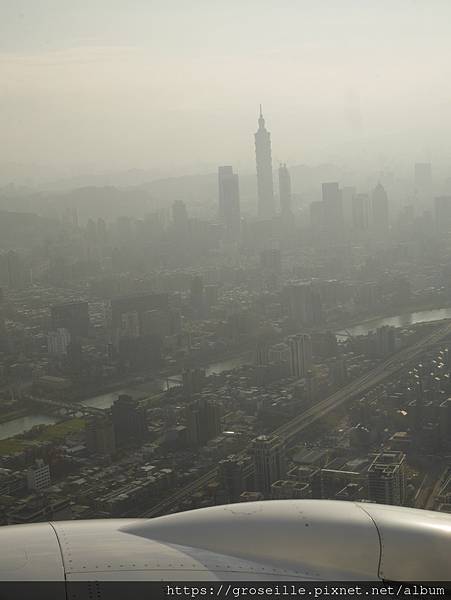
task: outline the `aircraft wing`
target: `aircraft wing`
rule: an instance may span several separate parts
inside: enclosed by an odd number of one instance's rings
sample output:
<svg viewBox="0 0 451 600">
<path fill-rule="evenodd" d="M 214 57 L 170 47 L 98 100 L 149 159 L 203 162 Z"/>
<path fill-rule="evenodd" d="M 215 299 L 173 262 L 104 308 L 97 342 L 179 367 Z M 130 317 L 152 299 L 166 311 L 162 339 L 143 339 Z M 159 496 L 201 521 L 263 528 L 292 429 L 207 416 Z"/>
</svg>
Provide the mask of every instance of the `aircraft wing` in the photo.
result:
<svg viewBox="0 0 451 600">
<path fill-rule="evenodd" d="M 225 505 L 185 512 L 152 519 L 112 519 L 58 522 L 0 527 L 0 581 L 160 581 L 293 580 L 346 581 L 383 580 L 404 582 L 415 581 L 447 581 L 451 576 L 451 516 L 442 513 L 383 505 L 321 500 L 279 500 Z"/>
</svg>

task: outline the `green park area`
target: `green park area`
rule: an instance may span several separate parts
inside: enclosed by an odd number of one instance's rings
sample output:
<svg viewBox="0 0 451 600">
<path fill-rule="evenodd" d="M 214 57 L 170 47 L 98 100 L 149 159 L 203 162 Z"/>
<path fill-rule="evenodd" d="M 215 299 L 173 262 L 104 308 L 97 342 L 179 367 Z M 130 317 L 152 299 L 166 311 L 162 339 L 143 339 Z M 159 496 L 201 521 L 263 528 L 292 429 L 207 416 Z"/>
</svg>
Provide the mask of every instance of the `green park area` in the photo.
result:
<svg viewBox="0 0 451 600">
<path fill-rule="evenodd" d="M 80 418 L 74 418 L 52 425 L 47 426 L 39 430 L 36 436 L 19 437 L 9 438 L 4 440 L 0 440 L 0 455 L 4 455 L 11 454 L 22 451 L 28 447 L 47 441 L 58 442 L 62 441 L 68 436 L 84 429 L 85 423 L 84 419 Z"/>
</svg>

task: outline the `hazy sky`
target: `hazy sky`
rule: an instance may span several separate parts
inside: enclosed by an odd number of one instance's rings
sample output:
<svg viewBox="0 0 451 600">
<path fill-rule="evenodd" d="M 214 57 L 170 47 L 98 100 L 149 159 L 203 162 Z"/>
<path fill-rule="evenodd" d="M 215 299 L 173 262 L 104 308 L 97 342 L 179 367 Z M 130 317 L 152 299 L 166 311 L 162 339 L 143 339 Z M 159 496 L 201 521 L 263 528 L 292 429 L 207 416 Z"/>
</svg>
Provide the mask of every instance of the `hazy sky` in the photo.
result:
<svg viewBox="0 0 451 600">
<path fill-rule="evenodd" d="M 231 163 L 241 170 L 253 168 L 253 139 L 259 102 L 263 103 L 267 124 L 272 134 L 274 160 L 312 164 L 331 160 L 341 164 L 363 161 L 377 167 L 417 160 L 429 160 L 451 165 L 451 1 L 445 0 L 0 0 L 0 124 L 3 153 L 0 162 L 44 165 L 56 173 L 141 168 L 190 168 Z"/>
</svg>

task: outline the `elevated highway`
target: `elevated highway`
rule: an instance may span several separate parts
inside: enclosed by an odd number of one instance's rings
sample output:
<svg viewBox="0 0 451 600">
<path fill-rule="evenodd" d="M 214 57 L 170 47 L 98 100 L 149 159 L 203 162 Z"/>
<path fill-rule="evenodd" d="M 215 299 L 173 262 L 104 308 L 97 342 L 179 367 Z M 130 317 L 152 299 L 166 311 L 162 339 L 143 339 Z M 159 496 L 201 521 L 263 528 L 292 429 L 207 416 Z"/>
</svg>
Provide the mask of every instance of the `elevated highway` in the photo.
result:
<svg viewBox="0 0 451 600">
<path fill-rule="evenodd" d="M 430 346 L 434 346 L 451 334 L 451 322 L 447 322 L 439 326 L 430 334 L 419 341 L 401 350 L 367 373 L 359 377 L 328 397 L 318 402 L 312 407 L 303 412 L 288 423 L 274 430 L 272 434 L 279 436 L 289 444 L 295 442 L 297 435 L 327 414 L 360 395 L 362 395 L 383 382 L 389 379 L 421 356 Z M 141 515 L 146 518 L 155 517 L 169 512 L 184 500 L 188 498 L 214 480 L 217 476 L 217 468 L 213 468 L 191 483 L 185 486 Z M 243 450 L 241 455 L 246 455 L 248 450 Z"/>
</svg>

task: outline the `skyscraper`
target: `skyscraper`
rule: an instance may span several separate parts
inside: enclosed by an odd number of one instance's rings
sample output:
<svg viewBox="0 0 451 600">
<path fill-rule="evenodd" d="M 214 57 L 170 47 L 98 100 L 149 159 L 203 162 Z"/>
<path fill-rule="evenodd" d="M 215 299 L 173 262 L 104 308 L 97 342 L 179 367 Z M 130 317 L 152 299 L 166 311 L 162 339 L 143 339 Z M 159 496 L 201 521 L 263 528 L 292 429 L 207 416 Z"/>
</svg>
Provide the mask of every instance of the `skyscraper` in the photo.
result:
<svg viewBox="0 0 451 600">
<path fill-rule="evenodd" d="M 210 440 L 217 436 L 221 433 L 221 406 L 212 400 L 202 397 L 187 406 L 186 413 L 186 421 L 188 433 L 188 440 L 191 444 L 200 445 L 204 445 Z"/>
<path fill-rule="evenodd" d="M 374 230 L 380 233 L 387 232 L 389 225 L 389 211 L 387 194 L 383 186 L 379 183 L 374 190 L 372 196 L 371 208 L 372 216 L 372 223 Z"/>
<path fill-rule="evenodd" d="M 338 182 L 328 182 L 322 184 L 322 196 L 324 215 L 324 226 L 329 235 L 336 237 L 342 233 L 344 223 L 342 194 Z"/>
<path fill-rule="evenodd" d="M 279 175 L 279 189 L 280 207 L 282 216 L 292 217 L 292 203 L 291 182 L 291 178 L 286 163 L 280 165 L 278 173 Z"/>
<path fill-rule="evenodd" d="M 257 491 L 263 493 L 266 497 L 270 497 L 272 484 L 284 477 L 286 471 L 285 454 L 285 448 L 283 440 L 276 436 L 271 436 L 261 435 L 253 440 L 252 449 L 252 453 L 254 461 L 256 484 Z"/>
<path fill-rule="evenodd" d="M 89 453 L 105 455 L 110 455 L 114 454 L 116 448 L 114 427 L 113 422 L 110 416 L 106 414 L 101 416 L 94 416 L 87 420 L 85 427 L 86 446 Z"/>
<path fill-rule="evenodd" d="M 141 443 L 147 431 L 146 416 L 145 410 L 139 405 L 138 401 L 127 395 L 124 394 L 119 396 L 112 406 L 111 412 L 116 442 L 119 446 L 129 443 Z"/>
<path fill-rule="evenodd" d="M 368 469 L 368 483 L 369 497 L 372 501 L 380 504 L 403 505 L 405 497 L 405 475 L 404 471 L 405 455 L 401 452 L 384 452 L 375 456 L 374 460 Z"/>
<path fill-rule="evenodd" d="M 271 142 L 270 135 L 265 126 L 265 121 L 262 114 L 262 109 L 260 104 L 260 115 L 258 121 L 259 128 L 255 135 L 255 146 L 256 156 L 257 178 L 258 206 L 258 214 L 261 219 L 270 219 L 275 215 L 273 180 L 271 148 Z"/>
<path fill-rule="evenodd" d="M 352 203 L 352 217 L 353 229 L 356 231 L 364 231 L 368 230 L 369 222 L 369 199 L 367 194 L 358 194 L 354 196 Z"/>
<path fill-rule="evenodd" d="M 290 371 L 292 376 L 299 378 L 307 377 L 306 376 L 312 364 L 312 345 L 311 336 L 307 334 L 299 334 L 289 337 L 290 355 Z"/>
<path fill-rule="evenodd" d="M 238 240 L 240 236 L 240 208 L 239 185 L 238 175 L 233 173 L 233 168 L 230 166 L 218 166 L 219 218 L 221 223 L 225 228 L 227 238 L 232 241 Z"/>
</svg>

